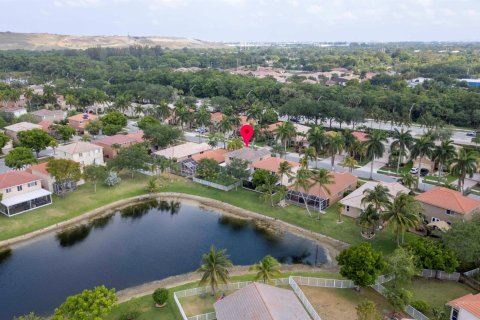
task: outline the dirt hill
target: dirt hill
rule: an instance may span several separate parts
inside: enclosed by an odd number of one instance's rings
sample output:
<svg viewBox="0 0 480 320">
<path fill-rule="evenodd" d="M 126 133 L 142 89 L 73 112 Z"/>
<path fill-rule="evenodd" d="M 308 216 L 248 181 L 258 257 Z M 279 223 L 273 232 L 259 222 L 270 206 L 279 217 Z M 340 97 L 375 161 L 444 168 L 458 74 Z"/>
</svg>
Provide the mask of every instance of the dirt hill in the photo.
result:
<svg viewBox="0 0 480 320">
<path fill-rule="evenodd" d="M 166 48 L 177 49 L 186 48 L 220 48 L 225 47 L 219 43 L 208 42 L 196 39 L 169 37 L 162 37 L 158 36 L 148 37 L 118 36 L 85 36 L 63 35 L 43 33 L 24 33 L 0 32 L 0 50 L 11 50 L 15 49 L 34 50 L 69 49 L 85 49 L 91 47 L 126 47 L 134 45 L 147 46 L 160 46 Z"/>
</svg>

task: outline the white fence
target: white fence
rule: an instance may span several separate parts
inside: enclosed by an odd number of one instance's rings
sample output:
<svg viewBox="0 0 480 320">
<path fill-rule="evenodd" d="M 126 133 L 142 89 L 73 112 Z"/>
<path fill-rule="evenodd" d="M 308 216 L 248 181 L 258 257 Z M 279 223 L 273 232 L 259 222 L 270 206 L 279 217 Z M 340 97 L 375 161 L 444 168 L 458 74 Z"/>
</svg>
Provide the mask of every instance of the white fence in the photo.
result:
<svg viewBox="0 0 480 320">
<path fill-rule="evenodd" d="M 184 320 L 188 320 L 188 319 L 183 309 L 183 308 L 180 303 L 177 296 L 177 292 L 173 292 L 175 293 L 173 294 L 175 303 L 176 303 L 179 310 L 183 319 Z"/>
<path fill-rule="evenodd" d="M 305 295 L 299 286 L 296 282 L 294 278 L 303 278 L 301 277 L 289 277 L 289 283 L 295 293 L 304 306 L 307 311 L 313 319 L 314 320 L 321 320 L 321 318 L 318 314 Z M 329 279 L 324 279 L 327 280 Z"/>
<path fill-rule="evenodd" d="M 226 186 L 209 181 L 193 177 L 193 181 L 200 184 L 211 187 L 217 189 L 225 191 L 229 191 L 237 187 L 241 184 L 241 181 L 239 181 L 231 185 L 227 186 Z"/>
<path fill-rule="evenodd" d="M 215 320 L 216 318 L 216 313 L 214 312 L 209 312 L 211 313 L 202 314 L 190 317 L 188 317 L 188 320 Z"/>
<path fill-rule="evenodd" d="M 480 272 L 480 268 L 476 268 L 476 269 L 471 270 L 464 273 L 465 275 L 469 277 L 473 277 Z"/>
<path fill-rule="evenodd" d="M 351 288 L 358 287 L 350 280 L 327 279 L 323 278 L 305 277 L 295 276 L 293 276 L 289 278 L 293 278 L 295 282 L 299 285 L 310 286 L 320 287 L 333 288 Z"/>
<path fill-rule="evenodd" d="M 448 273 L 443 271 L 437 270 L 427 269 L 423 269 L 422 272 L 421 276 L 425 278 L 435 278 L 443 280 L 458 281 L 460 277 L 460 273 L 455 272 L 453 273 Z"/>
</svg>

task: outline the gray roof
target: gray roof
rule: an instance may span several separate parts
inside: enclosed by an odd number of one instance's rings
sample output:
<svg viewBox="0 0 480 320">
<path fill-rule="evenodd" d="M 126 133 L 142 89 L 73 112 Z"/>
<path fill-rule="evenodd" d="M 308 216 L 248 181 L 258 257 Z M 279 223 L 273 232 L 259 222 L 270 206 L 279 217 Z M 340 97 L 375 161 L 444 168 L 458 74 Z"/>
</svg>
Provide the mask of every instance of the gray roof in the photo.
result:
<svg viewBox="0 0 480 320">
<path fill-rule="evenodd" d="M 312 320 L 301 303 L 297 298 L 294 292 L 289 290 L 254 282 L 219 301 L 214 304 L 217 320 Z"/>
<path fill-rule="evenodd" d="M 234 158 L 251 161 L 259 160 L 260 158 L 271 155 L 271 152 L 267 149 L 264 148 L 256 149 L 244 147 L 244 148 L 233 151 L 227 154 L 226 156 L 230 158 Z"/>
<path fill-rule="evenodd" d="M 55 115 L 64 116 L 65 114 L 65 112 L 61 110 L 55 110 L 42 109 L 32 112 L 31 113 L 38 116 L 51 116 Z"/>
</svg>

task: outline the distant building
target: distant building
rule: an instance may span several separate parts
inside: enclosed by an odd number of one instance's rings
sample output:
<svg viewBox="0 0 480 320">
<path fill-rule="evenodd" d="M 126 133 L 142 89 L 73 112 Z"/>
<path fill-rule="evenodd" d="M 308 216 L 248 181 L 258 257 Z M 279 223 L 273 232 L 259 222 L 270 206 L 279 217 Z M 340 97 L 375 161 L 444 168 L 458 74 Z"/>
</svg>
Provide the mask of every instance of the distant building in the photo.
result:
<svg viewBox="0 0 480 320">
<path fill-rule="evenodd" d="M 215 303 L 214 307 L 216 315 L 216 319 L 221 320 L 293 320 L 310 320 L 311 318 L 293 291 L 265 284 L 254 282 L 243 288 L 236 291 Z"/>
<path fill-rule="evenodd" d="M 179 162 L 191 157 L 196 154 L 200 154 L 206 152 L 204 151 L 210 150 L 210 146 L 206 143 L 202 143 L 186 142 L 186 143 L 178 145 L 157 151 L 152 154 L 159 157 L 164 157 L 168 159 L 175 159 Z"/>
<path fill-rule="evenodd" d="M 15 142 L 19 142 L 17 136 L 19 132 L 26 131 L 34 129 L 42 129 L 42 126 L 38 124 L 34 124 L 29 122 L 18 122 L 20 123 L 16 123 L 9 126 L 4 127 L 5 133 L 7 135 Z"/>
<path fill-rule="evenodd" d="M 2 199 L 0 202 L 0 212 L 9 217 L 31 210 L 48 205 L 52 203 L 51 192 L 42 188 L 40 179 L 30 173 L 23 171 L 10 171 L 0 175 L 0 192 L 2 195 Z"/>
<path fill-rule="evenodd" d="M 103 147 L 103 154 L 106 159 L 112 159 L 117 156 L 118 151 L 116 147 L 120 148 L 124 148 L 140 142 L 143 142 L 143 138 L 139 139 L 135 136 L 116 134 L 118 135 L 108 136 L 104 138 L 92 141 L 92 143 Z"/>
<path fill-rule="evenodd" d="M 89 113 L 82 113 L 84 114 L 79 114 L 69 117 L 68 118 L 68 122 L 71 127 L 75 129 L 78 133 L 82 133 L 85 132 L 85 127 L 92 121 L 96 120 L 97 116 L 94 115 Z"/>
<path fill-rule="evenodd" d="M 480 79 L 459 79 L 459 81 L 463 81 L 467 82 L 468 85 L 472 87 L 479 88 L 480 88 Z"/>
<path fill-rule="evenodd" d="M 15 117 L 19 117 L 22 115 L 27 114 L 27 110 L 26 108 L 22 106 L 16 105 L 12 103 L 13 104 L 7 104 L 7 106 L 0 109 L 0 111 L 5 113 L 10 114 Z"/>
<path fill-rule="evenodd" d="M 54 110 L 43 109 L 32 112 L 31 113 L 37 121 L 38 122 L 45 121 L 49 121 L 51 122 L 64 120 L 66 117 L 66 112 L 62 110 Z"/>
</svg>

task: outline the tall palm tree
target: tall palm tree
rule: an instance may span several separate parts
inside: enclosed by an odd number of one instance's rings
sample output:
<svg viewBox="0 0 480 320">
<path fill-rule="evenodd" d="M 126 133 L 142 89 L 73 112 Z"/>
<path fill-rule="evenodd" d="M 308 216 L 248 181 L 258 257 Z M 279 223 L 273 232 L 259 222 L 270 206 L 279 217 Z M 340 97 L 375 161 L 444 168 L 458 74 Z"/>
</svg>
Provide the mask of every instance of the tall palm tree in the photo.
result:
<svg viewBox="0 0 480 320">
<path fill-rule="evenodd" d="M 313 147 L 308 147 L 303 150 L 303 155 L 306 160 L 307 163 L 307 165 L 309 160 L 314 161 L 315 161 L 315 168 L 317 168 L 317 154 L 316 149 L 312 146 Z"/>
<path fill-rule="evenodd" d="M 364 190 L 363 195 L 364 195 L 360 202 L 363 204 L 372 204 L 376 210 L 376 211 L 380 213 L 386 208 L 393 198 L 389 191 L 388 187 L 384 186 L 378 183 L 373 189 L 368 189 Z"/>
<path fill-rule="evenodd" d="M 396 196 L 393 202 L 388 205 L 383 215 L 383 218 L 387 225 L 395 230 L 397 245 L 400 246 L 404 241 L 404 234 L 407 229 L 418 226 L 421 222 L 420 212 L 421 208 L 420 204 L 416 201 L 414 197 L 408 194 L 401 193 Z"/>
<path fill-rule="evenodd" d="M 230 151 L 232 151 L 240 149 L 244 146 L 244 141 L 243 143 L 242 139 L 237 137 L 238 138 L 234 138 L 228 142 L 227 146 L 227 150 Z"/>
<path fill-rule="evenodd" d="M 400 178 L 398 181 L 406 187 L 410 189 L 411 189 L 416 185 L 417 181 L 417 177 L 409 173 L 411 172 L 401 172 L 400 174 Z"/>
<path fill-rule="evenodd" d="M 215 246 L 212 245 L 208 253 L 203 254 L 200 268 L 196 271 L 203 273 L 200 283 L 201 285 L 208 284 L 210 285 L 212 292 L 212 296 L 215 295 L 215 290 L 218 286 L 220 282 L 225 283 L 229 280 L 229 273 L 228 268 L 232 266 L 232 262 L 230 261 L 225 249 L 220 250 L 216 250 Z"/>
<path fill-rule="evenodd" d="M 317 151 L 318 152 L 320 152 L 324 147 L 326 143 L 326 138 L 325 133 L 322 126 L 321 125 L 317 125 L 310 128 L 307 133 L 307 140 L 310 146 L 314 147 Z"/>
<path fill-rule="evenodd" d="M 440 183 L 441 176 L 443 172 L 444 165 L 448 165 L 451 161 L 451 160 L 455 158 L 456 154 L 455 147 L 452 145 L 453 141 L 451 140 L 445 140 L 441 141 L 440 145 L 436 145 L 433 151 L 432 156 L 432 160 L 438 164 L 438 183 Z"/>
<path fill-rule="evenodd" d="M 262 118 L 265 108 L 262 104 L 256 101 L 253 104 L 246 112 L 247 118 L 247 120 L 253 120 L 258 123 L 260 123 L 262 122 Z"/>
<path fill-rule="evenodd" d="M 349 172 L 351 173 L 357 165 L 358 164 L 357 160 L 356 160 L 352 157 L 346 157 L 344 160 L 343 164 L 347 167 L 349 168 Z"/>
<path fill-rule="evenodd" d="M 463 191 L 464 183 L 467 173 L 471 178 L 477 170 L 477 158 L 478 154 L 474 151 L 468 151 L 463 148 L 459 149 L 458 154 L 452 161 L 452 169 L 451 167 L 453 173 L 459 175 L 458 184 L 458 190 Z"/>
<path fill-rule="evenodd" d="M 335 155 L 342 152 L 344 147 L 344 142 L 343 137 L 340 133 L 336 133 L 329 136 L 327 137 L 326 144 L 326 148 L 331 158 L 331 162 L 332 170 L 335 170 Z"/>
<path fill-rule="evenodd" d="M 279 178 L 280 177 L 276 174 L 270 174 L 265 177 L 265 178 L 262 184 L 258 186 L 257 186 L 256 190 L 261 192 L 263 194 L 263 198 L 266 200 L 270 200 L 270 203 L 272 207 L 274 207 L 273 196 L 279 188 L 280 186 L 277 185 Z"/>
<path fill-rule="evenodd" d="M 311 187 L 311 183 L 310 179 L 312 175 L 311 171 L 307 169 L 302 168 L 297 171 L 297 172 L 294 183 L 294 188 L 297 193 L 301 193 L 301 196 L 305 204 L 306 210 L 311 218 L 311 214 L 307 204 L 307 202 L 304 196 L 305 192 L 307 195 Z M 301 192 L 300 189 L 304 189 Z"/>
<path fill-rule="evenodd" d="M 207 109 L 206 107 L 202 106 L 196 111 L 195 116 L 195 120 L 196 124 L 202 127 L 203 129 L 211 124 L 211 117 L 210 113 Z"/>
<path fill-rule="evenodd" d="M 218 122 L 217 127 L 218 125 L 218 130 L 223 133 L 224 137 L 224 147 L 226 147 L 226 143 L 227 135 L 232 129 L 232 124 L 229 116 L 225 115 L 223 115 L 221 120 Z"/>
<path fill-rule="evenodd" d="M 282 185 L 283 177 L 285 176 L 290 179 L 292 176 L 292 165 L 287 161 L 282 161 L 280 164 L 277 172 L 280 177 L 280 182 Z"/>
<path fill-rule="evenodd" d="M 180 125 L 183 131 L 183 129 L 185 124 L 189 123 L 192 120 L 193 114 L 189 109 L 187 106 L 182 103 L 177 103 L 175 110 L 175 121 L 180 124 Z"/>
<path fill-rule="evenodd" d="M 251 267 L 250 270 L 257 272 L 255 279 L 257 280 L 261 279 L 265 283 L 270 282 L 273 278 L 278 277 L 281 273 L 279 269 L 281 265 L 276 259 L 269 255 L 267 255 L 259 262 Z"/>
<path fill-rule="evenodd" d="M 414 140 L 411 134 L 411 130 L 404 130 L 403 127 L 400 131 L 396 128 L 395 127 L 393 134 L 393 139 L 394 139 L 391 145 L 391 149 L 393 149 L 397 148 L 399 152 L 397 164 L 397 173 L 398 173 L 400 166 L 402 160 L 404 156 L 406 156 L 408 150 L 412 147 Z"/>
<path fill-rule="evenodd" d="M 275 130 L 275 134 L 277 139 L 280 140 L 284 145 L 284 149 L 286 153 L 288 142 L 296 136 L 296 131 L 294 126 L 291 122 L 287 121 L 279 125 Z"/>
<path fill-rule="evenodd" d="M 358 141 L 354 135 L 352 134 L 352 130 L 348 129 L 346 129 L 343 134 L 344 135 L 345 149 L 349 156 L 353 156 L 353 154 L 355 146 L 355 142 Z"/>
<path fill-rule="evenodd" d="M 371 228 L 370 232 L 375 235 L 375 230 L 378 222 L 380 218 L 380 216 L 378 212 L 372 204 L 369 204 L 361 213 L 359 217 L 358 218 L 358 222 L 362 227 L 362 234 L 363 234 L 366 228 Z"/>
<path fill-rule="evenodd" d="M 152 115 L 162 120 L 163 121 L 170 116 L 171 112 L 170 108 L 168 107 L 168 103 L 164 101 L 161 101 L 158 105 L 154 106 L 153 107 L 151 110 L 151 115 Z"/>
<path fill-rule="evenodd" d="M 423 135 L 415 142 L 411 149 L 411 158 L 414 159 L 418 157 L 419 157 L 419 166 L 417 176 L 417 188 L 420 178 L 420 173 L 422 166 L 422 161 L 424 157 L 431 157 L 433 153 L 434 144 L 430 137 L 427 135 Z"/>
<path fill-rule="evenodd" d="M 383 131 L 376 130 L 372 133 L 367 135 L 366 138 L 367 140 L 365 141 L 366 153 L 367 156 L 371 162 L 370 179 L 373 179 L 373 166 L 375 158 L 378 158 L 383 156 L 385 149 L 384 143 L 386 143 L 387 139 Z"/>
<path fill-rule="evenodd" d="M 318 170 L 319 171 L 313 173 L 312 179 L 313 181 L 312 186 L 318 184 L 320 188 L 321 189 L 323 189 L 329 196 L 331 193 L 331 191 L 328 186 L 335 183 L 335 179 L 333 175 L 331 172 L 323 168 L 322 168 Z M 318 220 L 320 217 L 320 210 L 318 213 Z"/>
</svg>

